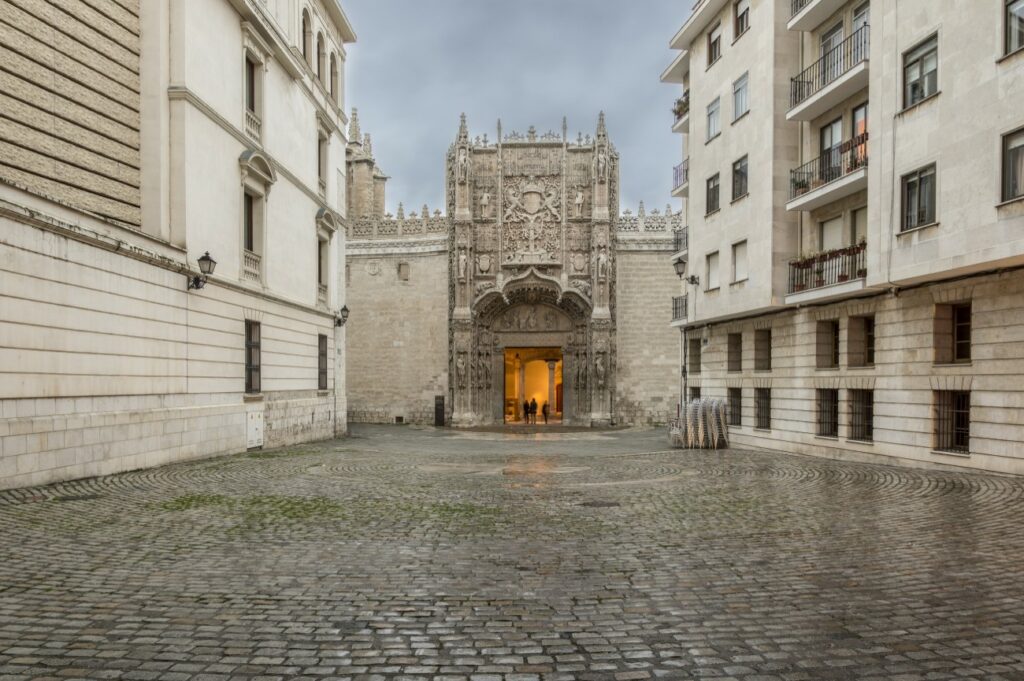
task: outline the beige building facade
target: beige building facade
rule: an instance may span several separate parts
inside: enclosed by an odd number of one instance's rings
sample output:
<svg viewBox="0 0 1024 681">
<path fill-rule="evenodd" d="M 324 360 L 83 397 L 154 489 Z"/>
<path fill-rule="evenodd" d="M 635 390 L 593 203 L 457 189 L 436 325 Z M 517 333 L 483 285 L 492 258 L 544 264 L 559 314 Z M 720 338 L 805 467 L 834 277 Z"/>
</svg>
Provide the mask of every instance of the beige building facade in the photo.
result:
<svg viewBox="0 0 1024 681">
<path fill-rule="evenodd" d="M 1015 3 L 908 0 L 893 4 L 829 0 L 701 0 L 671 43 L 678 53 L 661 80 L 683 86 L 673 130 L 683 134 L 684 166 L 675 175 L 673 194 L 686 200 L 687 225 L 670 262 L 686 264 L 673 314 L 685 359 L 680 363 L 690 395 L 727 398 L 730 404 L 730 438 L 734 444 L 836 457 L 1024 473 L 1024 296 L 1024 108 L 1024 19 Z"/>
<path fill-rule="evenodd" d="M 345 46 L 356 38 L 336 0 L 297 3 L 280 0 L 211 0 L 200 4 L 167 0 L 109 0 L 99 12 L 95 3 L 12 0 L 0 6 L 4 67 L 0 78 L 0 374 L 0 487 L 15 487 L 128 470 L 199 457 L 334 436 L 346 431 L 343 307 L 346 116 L 343 112 Z M 217 264 L 208 277 L 201 272 L 207 255 Z"/>
<path fill-rule="evenodd" d="M 384 212 L 385 176 L 376 165 L 368 137 L 350 128 L 349 161 L 349 228 L 347 274 L 353 322 L 349 328 L 350 419 L 383 422 L 422 422 L 468 426 L 526 422 L 525 404 L 539 404 L 538 423 L 547 404 L 549 422 L 582 425 L 621 423 L 663 423 L 674 413 L 676 335 L 664 325 L 675 280 L 663 268 L 680 215 L 669 210 L 618 214 L 618 158 L 601 117 L 593 135 L 569 137 L 565 124 L 561 132 L 503 133 L 499 124 L 495 141 L 471 136 L 464 119 L 446 160 L 446 214 L 426 208 L 406 215 L 401 203 L 396 217 Z"/>
</svg>

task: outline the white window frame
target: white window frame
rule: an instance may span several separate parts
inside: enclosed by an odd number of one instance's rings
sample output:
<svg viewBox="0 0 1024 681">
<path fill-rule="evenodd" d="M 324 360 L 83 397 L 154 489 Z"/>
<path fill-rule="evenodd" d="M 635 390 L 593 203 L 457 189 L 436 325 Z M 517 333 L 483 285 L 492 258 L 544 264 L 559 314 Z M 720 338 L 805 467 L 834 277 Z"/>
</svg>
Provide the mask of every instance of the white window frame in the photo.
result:
<svg viewBox="0 0 1024 681">
<path fill-rule="evenodd" d="M 720 258 L 719 251 L 710 252 L 706 257 L 706 291 L 713 291 L 720 289 Z"/>
<path fill-rule="evenodd" d="M 733 122 L 734 122 L 750 111 L 749 96 L 749 72 L 746 72 L 733 82 Z M 740 105 L 742 102 L 742 110 Z"/>
<path fill-rule="evenodd" d="M 748 241 L 743 239 L 732 244 L 732 283 L 737 283 L 747 281 L 749 277 L 749 254 Z M 741 276 L 740 269 L 737 265 L 741 260 L 736 256 L 742 246 L 742 253 L 743 271 Z"/>
<path fill-rule="evenodd" d="M 706 111 L 706 117 L 707 135 L 706 140 L 709 142 L 721 134 L 721 106 L 720 97 L 716 97 L 712 102 L 708 104 Z"/>
</svg>

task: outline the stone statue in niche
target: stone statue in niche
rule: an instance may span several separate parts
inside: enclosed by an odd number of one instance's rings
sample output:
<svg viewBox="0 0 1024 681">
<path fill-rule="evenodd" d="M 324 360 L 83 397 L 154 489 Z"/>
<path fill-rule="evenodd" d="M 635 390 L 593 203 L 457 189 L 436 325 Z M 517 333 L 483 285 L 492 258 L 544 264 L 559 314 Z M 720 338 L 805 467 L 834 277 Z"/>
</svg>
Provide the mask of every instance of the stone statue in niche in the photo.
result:
<svg viewBox="0 0 1024 681">
<path fill-rule="evenodd" d="M 459 182 L 463 184 L 467 181 L 468 175 L 468 166 L 469 162 L 468 155 L 468 151 L 465 147 L 461 147 L 458 152 L 457 167 L 457 178 Z"/>
<path fill-rule="evenodd" d="M 597 150 L 595 162 L 596 174 L 600 183 L 604 183 L 607 179 L 607 167 L 608 165 L 607 152 L 603 147 Z"/>
<path fill-rule="evenodd" d="M 604 357 L 604 352 L 596 354 L 594 364 L 595 384 L 598 389 L 602 389 L 605 387 L 606 373 L 606 369 Z"/>
<path fill-rule="evenodd" d="M 575 210 L 574 208 L 574 217 L 578 218 L 582 217 L 582 212 L 583 204 L 585 199 L 584 194 L 581 187 L 579 187 L 578 185 L 574 201 Z"/>
<path fill-rule="evenodd" d="M 467 369 L 466 352 L 458 352 L 456 360 L 456 374 L 457 384 L 460 389 L 466 389 L 466 375 Z"/>
<path fill-rule="evenodd" d="M 552 330 L 556 328 L 557 322 L 557 318 L 553 311 L 547 309 L 544 315 L 544 328 L 547 330 Z"/>
<path fill-rule="evenodd" d="M 490 211 L 490 195 L 488 191 L 484 191 L 482 195 L 480 200 L 481 212 L 481 216 L 485 218 L 489 217 Z"/>
<path fill-rule="evenodd" d="M 609 262 L 607 253 L 604 247 L 602 245 L 597 255 L 597 275 L 599 280 L 603 280 L 607 278 L 608 272 Z"/>
<path fill-rule="evenodd" d="M 587 385 L 587 375 L 586 354 L 580 352 L 577 363 L 577 383 L 581 391 L 586 389 Z"/>
<path fill-rule="evenodd" d="M 458 255 L 458 276 L 460 281 L 465 281 L 467 273 L 467 256 L 464 248 L 460 248 Z"/>
</svg>

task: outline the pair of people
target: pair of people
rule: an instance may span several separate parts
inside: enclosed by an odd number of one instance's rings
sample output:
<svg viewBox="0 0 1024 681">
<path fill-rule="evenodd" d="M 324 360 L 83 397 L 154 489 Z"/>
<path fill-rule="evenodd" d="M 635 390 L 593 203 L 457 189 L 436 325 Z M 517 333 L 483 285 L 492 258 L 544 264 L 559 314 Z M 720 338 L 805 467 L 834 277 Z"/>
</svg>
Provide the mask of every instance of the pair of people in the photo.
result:
<svg viewBox="0 0 1024 681">
<path fill-rule="evenodd" d="M 529 401 L 524 401 L 523 408 L 524 420 L 528 423 L 537 423 L 538 404 L 535 398 L 534 398 Z M 546 401 L 541 409 L 545 424 L 548 424 L 549 406 Z"/>
</svg>

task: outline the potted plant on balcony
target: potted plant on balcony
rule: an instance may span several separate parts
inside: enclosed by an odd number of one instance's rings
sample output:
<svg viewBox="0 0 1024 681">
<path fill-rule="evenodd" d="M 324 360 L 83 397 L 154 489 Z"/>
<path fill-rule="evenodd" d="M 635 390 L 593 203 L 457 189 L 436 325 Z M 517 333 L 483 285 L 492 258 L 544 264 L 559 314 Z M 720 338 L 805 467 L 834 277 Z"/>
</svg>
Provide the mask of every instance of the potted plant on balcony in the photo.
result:
<svg viewBox="0 0 1024 681">
<path fill-rule="evenodd" d="M 808 191 L 809 185 L 807 178 L 800 178 L 798 179 L 794 179 L 793 184 L 794 194 L 798 196 L 802 195 Z"/>
</svg>

